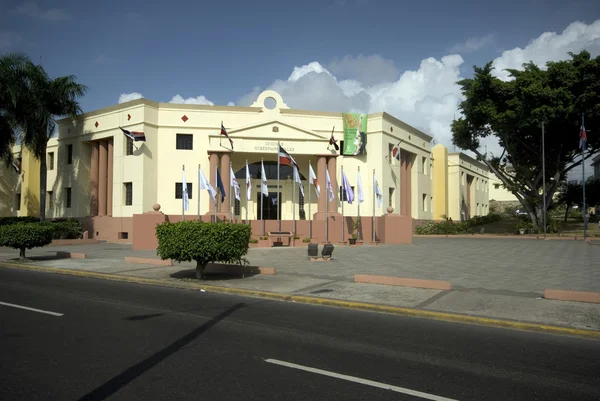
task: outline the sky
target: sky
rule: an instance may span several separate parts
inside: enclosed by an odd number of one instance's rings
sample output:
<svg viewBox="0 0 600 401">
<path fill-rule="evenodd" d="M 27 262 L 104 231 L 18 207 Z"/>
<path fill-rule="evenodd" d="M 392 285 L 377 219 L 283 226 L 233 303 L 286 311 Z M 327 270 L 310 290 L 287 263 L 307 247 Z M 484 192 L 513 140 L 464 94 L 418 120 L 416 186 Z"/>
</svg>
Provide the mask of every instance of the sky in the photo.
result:
<svg viewBox="0 0 600 401">
<path fill-rule="evenodd" d="M 26 1 L 0 0 L 0 52 L 24 52 L 34 61 L 41 62 L 51 76 L 74 75 L 90 89 L 80 103 L 86 112 L 140 97 L 162 102 L 232 105 L 250 105 L 262 90 L 274 88 L 291 108 L 343 112 L 387 112 L 429 134 L 452 151 L 450 126 L 462 97 L 457 80 L 472 76 L 473 67 L 493 61 L 496 75 L 507 80 L 505 68 L 516 68 L 531 60 L 542 67 L 546 62 L 569 58 L 567 53 L 586 49 L 595 56 L 600 54 L 600 2 L 596 0 L 518 0 L 494 1 L 462 0 L 455 1 L 349 0 L 304 0 L 300 2 L 267 0 L 209 1 L 174 0 L 163 2 L 134 0 L 108 1 Z M 500 152 L 496 142 L 489 141 L 481 145 L 494 154 Z M 581 177 L 581 170 L 574 169 L 571 176 Z"/>
</svg>

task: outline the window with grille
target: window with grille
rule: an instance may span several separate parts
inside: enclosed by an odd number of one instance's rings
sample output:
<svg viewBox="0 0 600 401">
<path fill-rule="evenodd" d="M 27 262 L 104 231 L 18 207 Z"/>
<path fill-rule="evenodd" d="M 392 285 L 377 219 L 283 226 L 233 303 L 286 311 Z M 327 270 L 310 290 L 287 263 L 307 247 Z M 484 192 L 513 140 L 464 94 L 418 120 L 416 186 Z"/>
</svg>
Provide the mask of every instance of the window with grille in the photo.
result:
<svg viewBox="0 0 600 401">
<path fill-rule="evenodd" d="M 176 149 L 183 150 L 193 150 L 193 135 L 191 134 L 176 134 Z"/>
<path fill-rule="evenodd" d="M 15 196 L 15 198 L 16 210 L 19 211 L 21 206 L 21 194 L 19 193 L 18 192 Z"/>
<path fill-rule="evenodd" d="M 177 199 L 181 199 L 183 198 L 182 183 L 176 183 L 175 186 L 175 198 Z M 192 192 L 193 194 L 192 187 L 193 189 L 192 183 L 187 183 L 187 185 L 188 199 L 192 199 Z"/>
<path fill-rule="evenodd" d="M 133 142 L 134 141 L 127 137 L 126 138 L 126 156 L 133 155 L 134 147 Z"/>
<path fill-rule="evenodd" d="M 47 191 L 47 205 L 48 209 L 50 209 L 54 208 L 54 204 L 53 191 Z"/>
<path fill-rule="evenodd" d="M 130 206 L 134 203 L 132 202 L 133 194 L 133 186 L 131 182 L 127 183 L 124 183 L 125 204 L 125 205 Z"/>
<path fill-rule="evenodd" d="M 235 198 L 234 209 L 234 213 L 236 216 L 240 216 L 241 212 L 240 200 L 236 199 Z"/>
<path fill-rule="evenodd" d="M 48 170 L 54 170 L 54 152 L 50 152 L 48 153 L 48 157 L 47 166 Z"/>
<path fill-rule="evenodd" d="M 347 194 L 343 187 L 344 186 L 340 186 L 340 188 L 339 193 L 341 194 L 339 197 L 340 200 L 343 201 L 347 202 Z M 351 188 L 354 194 L 354 186 L 351 186 Z"/>
<path fill-rule="evenodd" d="M 68 145 L 67 146 L 67 164 L 72 164 L 73 162 L 73 146 L 74 145 L 70 144 Z"/>
</svg>

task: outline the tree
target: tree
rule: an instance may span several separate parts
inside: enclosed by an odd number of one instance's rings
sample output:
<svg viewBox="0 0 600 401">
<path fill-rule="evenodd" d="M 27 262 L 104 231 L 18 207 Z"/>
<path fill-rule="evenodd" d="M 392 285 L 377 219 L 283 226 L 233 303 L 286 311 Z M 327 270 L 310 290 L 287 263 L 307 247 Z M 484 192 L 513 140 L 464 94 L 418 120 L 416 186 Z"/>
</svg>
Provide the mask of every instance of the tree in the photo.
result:
<svg viewBox="0 0 600 401">
<path fill-rule="evenodd" d="M 583 205 L 583 186 L 580 182 L 566 182 L 561 185 L 559 189 L 559 195 L 557 199 L 557 204 L 566 206 L 564 221 L 566 222 L 567 220 L 569 209 L 574 205 Z M 586 202 L 586 208 L 595 207 L 600 201 L 600 179 L 593 177 L 589 177 L 585 184 Z"/>
<path fill-rule="evenodd" d="M 588 139 L 585 160 L 600 148 L 600 56 L 592 59 L 587 51 L 576 54 L 569 53 L 571 60 L 547 63 L 545 71 L 531 62 L 523 65 L 523 70 L 509 69 L 510 81 L 504 81 L 492 76 L 492 61 L 482 68 L 474 67 L 475 77 L 459 81 L 465 100 L 459 105 L 463 116 L 452 122 L 453 143 L 461 148 L 474 152 L 517 198 L 528 213 L 535 227 L 541 226 L 544 214 L 543 201 L 546 196 L 546 207 L 550 206 L 555 192 L 570 170 L 581 164 L 581 152 L 579 148 L 579 136 L 582 113 L 585 118 Z M 488 156 L 479 150 L 481 139 L 494 136 L 503 150 L 501 155 Z M 545 130 L 546 194 L 543 193 L 541 136 L 543 122 Z"/>
<path fill-rule="evenodd" d="M 12 224 L 0 226 L 0 246 L 5 246 L 20 250 L 20 259 L 22 260 L 26 259 L 25 254 L 26 249 L 30 249 L 36 247 L 42 247 L 51 243 L 54 235 L 55 229 L 50 223 L 19 223 L 15 224 Z"/>
<path fill-rule="evenodd" d="M 8 162 L 12 156 L 8 150 L 17 139 L 21 140 L 22 145 L 30 149 L 32 153 L 40 162 L 40 220 L 45 221 L 45 215 L 47 180 L 47 164 L 46 156 L 47 144 L 55 129 L 57 118 L 68 116 L 75 119 L 81 114 L 81 108 L 77 100 L 87 92 L 87 87 L 76 82 L 75 76 L 65 76 L 51 79 L 41 65 L 35 65 L 23 54 L 9 54 L 0 57 L 0 82 L 3 86 L 0 96 L 0 113 L 3 117 L 0 121 L 0 127 L 2 138 L 0 142 L 0 156 Z"/>
</svg>

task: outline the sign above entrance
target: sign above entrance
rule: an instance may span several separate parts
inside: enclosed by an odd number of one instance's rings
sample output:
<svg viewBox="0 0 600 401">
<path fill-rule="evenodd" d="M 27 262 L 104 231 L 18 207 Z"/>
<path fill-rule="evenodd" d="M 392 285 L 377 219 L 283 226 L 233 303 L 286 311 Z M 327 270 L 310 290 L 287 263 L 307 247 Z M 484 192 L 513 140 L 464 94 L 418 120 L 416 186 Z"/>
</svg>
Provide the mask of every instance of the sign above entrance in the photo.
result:
<svg viewBox="0 0 600 401">
<path fill-rule="evenodd" d="M 254 150 L 260 151 L 273 152 L 278 152 L 278 142 L 274 141 L 266 141 L 261 144 L 256 145 L 254 146 Z M 295 148 L 293 146 L 289 146 L 283 143 L 284 142 L 279 142 L 279 144 L 283 147 L 289 152 L 294 152 Z"/>
</svg>

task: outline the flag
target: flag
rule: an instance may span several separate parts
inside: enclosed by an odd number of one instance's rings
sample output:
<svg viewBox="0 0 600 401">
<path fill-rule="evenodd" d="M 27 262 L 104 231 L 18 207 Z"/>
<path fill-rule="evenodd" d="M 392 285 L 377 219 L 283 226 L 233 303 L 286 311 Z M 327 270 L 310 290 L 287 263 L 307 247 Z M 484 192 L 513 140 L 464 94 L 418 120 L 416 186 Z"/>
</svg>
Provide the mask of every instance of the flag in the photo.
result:
<svg viewBox="0 0 600 401">
<path fill-rule="evenodd" d="M 246 163 L 246 176 L 247 200 L 251 200 L 251 194 L 252 190 L 250 174 L 249 168 L 247 162 Z"/>
<path fill-rule="evenodd" d="M 236 200 L 240 201 L 240 187 L 236 177 L 235 176 L 234 172 L 231 166 L 230 167 L 230 187 L 234 188 L 234 195 Z"/>
<path fill-rule="evenodd" d="M 224 126 L 223 127 L 223 122 L 221 126 L 221 130 L 220 134 L 226 136 L 226 137 L 229 141 L 231 146 L 232 151 L 234 147 L 233 145 L 233 142 Z"/>
<path fill-rule="evenodd" d="M 295 165 L 293 168 L 294 181 L 298 183 L 299 184 L 299 188 L 302 195 L 304 198 L 304 192 L 302 183 L 299 174 L 298 169 Z"/>
<path fill-rule="evenodd" d="M 145 134 L 143 132 L 139 132 L 126 130 L 120 127 L 118 127 L 122 130 L 126 137 L 133 141 L 141 141 L 145 142 L 146 140 Z"/>
<path fill-rule="evenodd" d="M 313 185 L 314 186 L 317 197 L 319 197 L 320 193 L 320 187 L 317 178 L 311 165 L 309 165 L 309 180 Z"/>
<path fill-rule="evenodd" d="M 261 162 L 261 192 L 263 195 L 268 197 L 269 193 L 268 188 L 266 174 L 264 169 L 264 165 L 262 161 Z"/>
<path fill-rule="evenodd" d="M 296 162 L 290 154 L 280 145 L 279 146 L 279 163 L 283 165 L 292 165 L 298 168 L 298 166 Z"/>
<path fill-rule="evenodd" d="M 354 200 L 354 193 L 346 175 L 344 171 L 342 169 L 342 186 L 346 196 L 346 201 L 351 205 Z"/>
<path fill-rule="evenodd" d="M 365 200 L 364 197 L 362 182 L 360 174 L 360 170 L 358 170 L 357 175 L 357 196 L 359 204 L 363 202 Z"/>
<path fill-rule="evenodd" d="M 580 130 L 580 136 L 579 134 L 580 139 L 579 146 L 582 151 L 585 150 L 586 146 L 587 139 L 587 135 L 583 121 Z"/>
<path fill-rule="evenodd" d="M 334 201 L 335 197 L 331 182 L 329 173 L 327 169 L 326 170 L 326 186 L 328 191 L 329 197 L 329 202 Z"/>
<path fill-rule="evenodd" d="M 382 194 L 375 175 L 374 176 L 373 178 L 374 182 L 374 189 L 377 200 L 377 205 L 380 209 L 382 202 Z"/>
<path fill-rule="evenodd" d="M 189 195 L 188 193 L 186 180 L 185 169 L 182 169 L 182 199 L 185 212 L 186 211 L 188 211 L 189 207 Z"/>
<path fill-rule="evenodd" d="M 392 150 L 392 155 L 396 160 L 400 160 L 400 149 L 399 147 L 400 143 L 397 144 L 399 145 L 394 146 L 394 148 Z"/>
<path fill-rule="evenodd" d="M 338 151 L 339 151 L 339 147 L 336 140 L 335 139 L 333 133 L 333 129 L 329 140 L 329 146 L 334 146 L 335 150 Z M 335 130 L 335 127 L 334 128 Z"/>
<path fill-rule="evenodd" d="M 217 167 L 217 175 L 216 184 L 221 194 L 221 201 L 223 204 L 226 194 L 225 189 L 219 171 Z"/>
<path fill-rule="evenodd" d="M 214 203 L 217 192 L 212 186 L 204 175 L 201 169 L 199 167 L 199 187 L 201 190 L 204 189 L 208 191 L 211 198 Z"/>
</svg>

